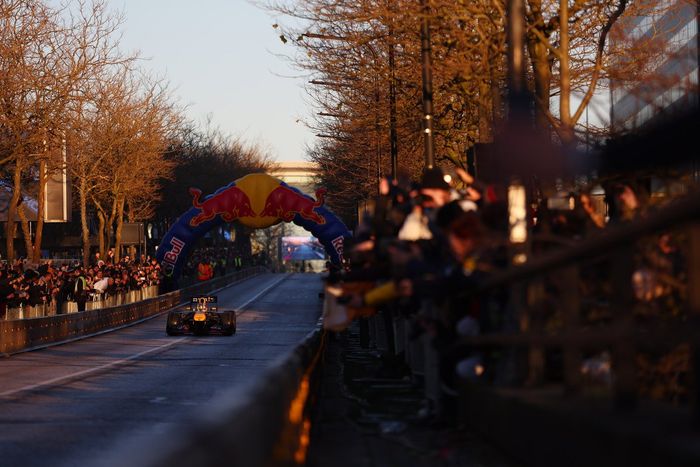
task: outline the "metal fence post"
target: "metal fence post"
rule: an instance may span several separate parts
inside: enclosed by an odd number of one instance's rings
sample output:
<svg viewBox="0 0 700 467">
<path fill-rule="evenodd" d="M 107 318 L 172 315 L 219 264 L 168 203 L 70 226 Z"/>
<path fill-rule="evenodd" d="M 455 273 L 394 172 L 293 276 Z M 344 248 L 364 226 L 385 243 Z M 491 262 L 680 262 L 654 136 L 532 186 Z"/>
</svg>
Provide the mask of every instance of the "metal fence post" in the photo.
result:
<svg viewBox="0 0 700 467">
<path fill-rule="evenodd" d="M 633 319 L 633 313 L 634 299 L 632 287 L 632 277 L 634 269 L 634 244 L 622 246 L 611 256 L 612 262 L 612 284 L 613 296 L 611 301 L 613 305 L 614 327 L 619 334 L 629 335 L 634 326 Z M 614 389 L 614 403 L 616 408 L 620 410 L 630 410 L 637 406 L 635 346 L 631 340 L 622 338 L 617 340 L 612 347 L 612 366 L 615 378 Z"/>
<path fill-rule="evenodd" d="M 424 354 L 424 390 L 426 399 L 430 404 L 430 409 L 433 414 L 439 414 L 442 409 L 441 402 L 440 365 L 440 358 L 438 353 L 433 346 L 433 339 L 429 332 L 425 332 L 421 337 L 423 344 Z"/>
<path fill-rule="evenodd" d="M 544 287 L 543 279 L 538 278 L 522 286 L 525 288 L 520 293 L 526 293 L 525 302 L 521 310 L 521 331 L 536 335 L 541 334 L 543 330 L 544 311 L 543 306 L 546 294 Z M 528 353 L 527 376 L 526 385 L 532 387 L 539 385 L 544 381 L 545 365 L 545 350 L 541 343 L 535 342 L 531 342 L 528 347 Z"/>
<path fill-rule="evenodd" d="M 564 269 L 561 273 L 562 282 L 564 293 L 561 298 L 563 318 L 564 332 L 568 334 L 572 334 L 578 330 L 580 319 L 580 301 L 579 278 L 579 270 L 578 266 L 574 265 Z M 568 339 L 563 349 L 564 377 L 564 386 L 565 392 L 570 394 L 578 392 L 580 387 L 581 375 L 580 369 L 582 360 L 581 353 L 581 349 L 575 344 Z"/>
<path fill-rule="evenodd" d="M 359 338 L 360 340 L 360 344 L 361 348 L 366 349 L 370 349 L 370 318 L 360 318 L 359 322 L 360 334 Z"/>
<path fill-rule="evenodd" d="M 530 315 L 527 309 L 525 293 L 525 284 L 519 281 L 511 284 L 508 288 L 508 296 L 509 308 L 519 333 L 527 333 L 530 329 Z M 530 344 L 523 348 L 513 348 L 510 358 L 512 363 L 507 365 L 503 377 L 505 382 L 509 384 L 521 385 L 528 380 L 530 371 Z"/>
<path fill-rule="evenodd" d="M 696 330 L 700 323 L 700 223 L 696 222 L 690 225 L 688 229 L 689 253 L 687 257 L 688 277 L 688 285 L 687 290 L 688 296 L 689 322 L 694 324 Z M 700 339 L 696 333 L 690 343 L 691 358 L 690 379 L 691 385 L 689 391 L 692 407 L 692 423 L 696 429 L 700 429 Z"/>
</svg>

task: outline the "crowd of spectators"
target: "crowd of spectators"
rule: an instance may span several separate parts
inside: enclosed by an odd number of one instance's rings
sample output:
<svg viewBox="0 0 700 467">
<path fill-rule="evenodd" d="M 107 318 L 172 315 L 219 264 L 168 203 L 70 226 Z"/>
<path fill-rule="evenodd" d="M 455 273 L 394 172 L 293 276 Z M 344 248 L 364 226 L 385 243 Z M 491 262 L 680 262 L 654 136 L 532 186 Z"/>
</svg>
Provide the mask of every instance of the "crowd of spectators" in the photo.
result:
<svg viewBox="0 0 700 467">
<path fill-rule="evenodd" d="M 85 266 L 76 261 L 58 266 L 50 259 L 42 264 L 34 266 L 21 259 L 0 266 L 0 318 L 4 319 L 7 309 L 12 308 L 41 306 L 46 304 L 55 306 L 56 313 L 61 314 L 64 310 L 63 304 L 68 301 L 77 302 L 79 311 L 83 311 L 87 301 L 104 299 L 108 297 L 151 286 L 157 286 L 160 281 L 160 267 L 155 259 L 144 255 L 134 259 L 127 255 L 115 262 L 111 249 L 103 260 L 97 252 L 89 265 Z"/>
<path fill-rule="evenodd" d="M 411 340 L 426 335 L 439 358 L 440 383 L 447 393 L 455 387 L 459 378 L 481 377 L 488 369 L 476 349 L 454 345 L 462 338 L 485 332 L 518 328 L 517 317 L 508 315 L 507 296 L 496 293 L 487 301 L 473 293 L 486 278 L 513 263 L 513 251 L 509 245 L 509 220 L 507 187 L 481 183 L 462 169 L 446 174 L 439 168 L 425 169 L 420 185 L 403 178 L 382 180 L 373 210 L 362 217 L 353 239 L 346 246 L 347 268 L 332 268 L 328 278 L 329 285 L 339 290 L 335 305 L 328 308 L 324 323 L 328 329 L 343 330 L 353 319 L 373 316 L 378 312 L 407 319 L 411 327 Z M 548 199 L 543 197 L 528 206 L 529 232 L 549 242 L 531 242 L 532 254 L 537 254 L 548 248 L 561 247 L 594 234 L 612 224 L 623 223 L 645 215 L 653 209 L 643 191 L 631 183 L 616 181 L 605 187 L 605 199 L 594 205 L 592 192 L 584 189 L 574 193 L 559 193 Z M 684 263 L 672 234 L 665 233 L 652 239 L 651 255 L 641 254 L 640 264 L 652 264 L 677 278 L 683 274 Z M 637 298 L 656 293 L 656 281 L 652 287 L 645 283 Z M 604 262 L 595 266 L 598 280 L 607 276 L 599 270 L 610 265 Z M 384 326 L 385 333 L 392 334 L 392 325 Z"/>
<path fill-rule="evenodd" d="M 24 259 L 18 259 L 10 263 L 6 262 L 0 265 L 0 319 L 5 319 L 7 310 L 12 309 L 48 305 L 59 314 L 65 311 L 64 302 L 76 302 L 78 311 L 84 311 L 87 301 L 102 300 L 122 294 L 152 286 L 159 286 L 163 279 L 160 266 L 154 257 L 143 255 L 133 258 L 127 255 L 115 262 L 114 252 L 111 248 L 103 259 L 98 252 L 93 255 L 87 267 L 77 261 L 65 262 L 57 266 L 53 260 L 47 260 L 39 265 L 31 265 Z M 257 260 L 233 247 L 208 247 L 194 250 L 183 271 L 183 276 L 198 281 L 204 281 L 254 264 Z"/>
<path fill-rule="evenodd" d="M 191 254 L 184 266 L 182 271 L 182 275 L 185 280 L 194 279 L 198 282 L 208 280 L 216 276 L 223 276 L 228 272 L 240 270 L 244 267 L 252 266 L 254 262 L 253 259 L 249 253 L 234 246 L 228 247 L 207 247 L 198 249 Z"/>
</svg>

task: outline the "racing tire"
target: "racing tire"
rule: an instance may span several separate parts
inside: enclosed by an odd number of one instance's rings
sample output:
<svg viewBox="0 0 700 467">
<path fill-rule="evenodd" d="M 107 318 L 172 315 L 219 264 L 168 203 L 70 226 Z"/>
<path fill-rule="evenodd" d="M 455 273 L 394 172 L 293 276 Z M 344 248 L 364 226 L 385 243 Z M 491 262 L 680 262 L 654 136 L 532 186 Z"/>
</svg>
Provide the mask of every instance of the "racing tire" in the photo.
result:
<svg viewBox="0 0 700 467">
<path fill-rule="evenodd" d="M 177 327 L 179 323 L 179 313 L 170 312 L 167 317 L 166 332 L 167 336 L 173 336 L 179 334 Z"/>
<path fill-rule="evenodd" d="M 230 336 L 236 333 L 236 318 L 235 311 L 226 312 L 225 321 L 228 327 L 227 326 L 226 330 L 222 333 L 227 336 Z"/>
</svg>

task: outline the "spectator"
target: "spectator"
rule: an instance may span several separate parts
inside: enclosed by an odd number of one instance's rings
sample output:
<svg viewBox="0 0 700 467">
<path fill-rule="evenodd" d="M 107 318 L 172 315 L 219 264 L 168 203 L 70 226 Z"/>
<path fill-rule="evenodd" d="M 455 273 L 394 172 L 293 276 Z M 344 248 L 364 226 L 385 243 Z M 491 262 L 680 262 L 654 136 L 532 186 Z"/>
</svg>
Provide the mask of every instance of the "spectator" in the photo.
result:
<svg viewBox="0 0 700 467">
<path fill-rule="evenodd" d="M 76 302 L 78 307 L 78 311 L 85 311 L 87 299 L 88 299 L 88 290 L 87 281 L 81 267 L 74 270 L 74 282 L 72 294 L 72 299 Z"/>
<path fill-rule="evenodd" d="M 14 288 L 10 284 L 5 271 L 0 268 L 0 319 L 6 319 L 6 314 L 8 302 L 13 296 L 14 292 Z"/>
<path fill-rule="evenodd" d="M 74 283 L 69 278 L 64 276 L 64 278 L 60 282 L 55 295 L 56 299 L 56 314 L 63 314 L 63 305 L 69 298 L 73 289 Z"/>
<path fill-rule="evenodd" d="M 93 285 L 93 289 L 98 293 L 100 297 L 103 297 L 109 285 L 109 277 L 103 276 L 103 274 L 100 270 L 97 275 L 96 279 Z"/>
<path fill-rule="evenodd" d="M 197 267 L 197 273 L 198 271 L 197 280 L 200 282 L 206 281 L 212 278 L 213 274 L 213 269 L 208 259 L 202 259 L 199 263 Z"/>
</svg>

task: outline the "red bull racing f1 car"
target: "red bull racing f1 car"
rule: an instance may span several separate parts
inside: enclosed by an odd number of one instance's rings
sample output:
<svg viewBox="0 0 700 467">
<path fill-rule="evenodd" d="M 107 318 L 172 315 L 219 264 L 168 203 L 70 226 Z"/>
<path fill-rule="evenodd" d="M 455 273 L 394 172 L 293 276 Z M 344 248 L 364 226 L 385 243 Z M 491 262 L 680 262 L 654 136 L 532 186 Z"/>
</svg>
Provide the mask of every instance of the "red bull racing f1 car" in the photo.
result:
<svg viewBox="0 0 700 467">
<path fill-rule="evenodd" d="M 193 296 L 189 305 L 185 308 L 173 310 L 168 313 L 166 328 L 166 334 L 171 335 L 191 334 L 200 335 L 210 334 L 233 335 L 236 331 L 236 315 L 234 310 L 219 310 L 217 304 L 217 296 Z"/>
</svg>

